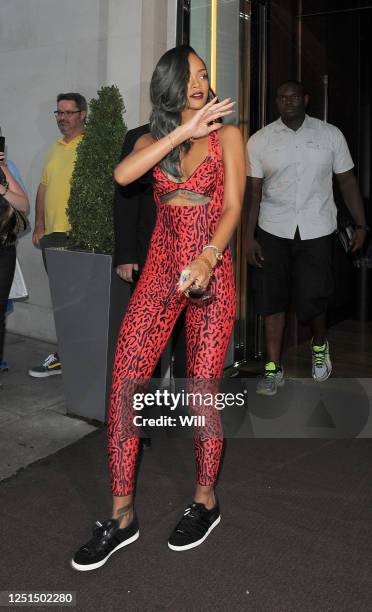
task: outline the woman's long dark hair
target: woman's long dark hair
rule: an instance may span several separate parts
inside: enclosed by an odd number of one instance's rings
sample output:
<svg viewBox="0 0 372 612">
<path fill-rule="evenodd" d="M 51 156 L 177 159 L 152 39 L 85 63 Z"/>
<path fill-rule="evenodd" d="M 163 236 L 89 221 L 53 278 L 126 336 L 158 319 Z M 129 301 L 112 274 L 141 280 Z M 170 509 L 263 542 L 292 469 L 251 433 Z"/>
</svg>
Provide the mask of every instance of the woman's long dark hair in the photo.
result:
<svg viewBox="0 0 372 612">
<path fill-rule="evenodd" d="M 180 125 L 182 112 L 187 104 L 187 88 L 190 75 L 188 58 L 191 53 L 197 55 L 193 48 L 187 45 L 180 45 L 166 52 L 160 59 L 153 73 L 150 86 L 150 94 L 152 105 L 152 111 L 150 117 L 150 131 L 155 140 L 160 139 Z M 162 169 L 177 178 L 181 178 L 180 163 L 180 153 L 190 151 L 191 141 L 186 141 L 172 150 L 159 164 Z M 213 91 L 209 90 L 208 101 L 213 98 Z"/>
</svg>

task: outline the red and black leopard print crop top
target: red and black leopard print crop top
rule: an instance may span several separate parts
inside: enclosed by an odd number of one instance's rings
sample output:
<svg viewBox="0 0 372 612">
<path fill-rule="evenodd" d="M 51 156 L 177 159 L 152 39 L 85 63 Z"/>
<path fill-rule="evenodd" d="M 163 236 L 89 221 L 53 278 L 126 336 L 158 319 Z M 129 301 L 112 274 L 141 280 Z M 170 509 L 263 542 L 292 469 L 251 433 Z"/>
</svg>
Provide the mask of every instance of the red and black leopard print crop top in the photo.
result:
<svg viewBox="0 0 372 612">
<path fill-rule="evenodd" d="M 216 130 L 209 134 L 208 143 L 208 153 L 204 160 L 199 164 L 189 178 L 185 181 L 178 181 L 173 179 L 166 175 L 159 165 L 154 166 L 153 175 L 154 182 L 153 187 L 155 199 L 158 202 L 171 200 L 171 196 L 175 197 L 179 194 L 185 197 L 185 193 L 190 194 L 190 200 L 197 203 L 198 196 L 202 196 L 202 201 L 211 198 L 216 190 L 217 184 L 223 182 L 223 170 L 221 146 Z"/>
</svg>

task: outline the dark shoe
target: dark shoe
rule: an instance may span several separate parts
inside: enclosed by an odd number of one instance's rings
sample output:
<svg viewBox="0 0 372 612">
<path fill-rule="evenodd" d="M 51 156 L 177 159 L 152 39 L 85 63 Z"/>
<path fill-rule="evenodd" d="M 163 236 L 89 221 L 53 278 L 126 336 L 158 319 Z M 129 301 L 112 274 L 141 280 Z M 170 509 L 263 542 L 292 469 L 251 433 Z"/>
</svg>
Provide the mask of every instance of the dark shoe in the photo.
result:
<svg viewBox="0 0 372 612">
<path fill-rule="evenodd" d="M 204 504 L 193 502 L 190 506 L 186 508 L 182 518 L 175 528 L 170 537 L 168 543 L 169 548 L 176 551 L 181 551 L 190 549 L 198 546 L 203 543 L 213 529 L 220 523 L 221 519 L 220 511 L 218 501 L 213 509 L 207 510 Z"/>
<path fill-rule="evenodd" d="M 27 372 L 32 377 L 42 378 L 62 374 L 62 368 L 60 360 L 58 353 L 53 353 L 48 356 L 44 361 L 42 365 L 34 367 Z"/>
<path fill-rule="evenodd" d="M 138 521 L 135 515 L 132 522 L 128 527 L 121 529 L 118 527 L 119 523 L 116 519 L 111 519 L 103 523 L 97 521 L 93 529 L 93 537 L 89 542 L 79 549 L 71 561 L 71 567 L 79 571 L 87 571 L 96 569 L 104 565 L 108 559 L 114 552 L 138 539 L 139 535 L 139 530 Z"/>
</svg>

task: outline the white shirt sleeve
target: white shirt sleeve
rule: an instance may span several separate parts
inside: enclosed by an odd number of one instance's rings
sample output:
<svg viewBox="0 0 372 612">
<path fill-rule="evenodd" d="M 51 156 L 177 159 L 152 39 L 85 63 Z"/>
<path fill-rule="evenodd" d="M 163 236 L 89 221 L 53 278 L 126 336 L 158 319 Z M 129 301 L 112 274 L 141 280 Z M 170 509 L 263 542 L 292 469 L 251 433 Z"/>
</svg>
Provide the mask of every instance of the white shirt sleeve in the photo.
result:
<svg viewBox="0 0 372 612">
<path fill-rule="evenodd" d="M 347 171 L 352 169 L 354 166 L 346 140 L 344 136 L 341 131 L 337 128 L 335 128 L 334 135 L 334 148 L 333 167 L 333 171 L 336 175 Z"/>
<path fill-rule="evenodd" d="M 261 159 L 261 148 L 259 144 L 259 140 L 253 135 L 248 141 L 247 146 L 247 176 L 258 178 L 263 178 L 264 174 Z"/>
</svg>

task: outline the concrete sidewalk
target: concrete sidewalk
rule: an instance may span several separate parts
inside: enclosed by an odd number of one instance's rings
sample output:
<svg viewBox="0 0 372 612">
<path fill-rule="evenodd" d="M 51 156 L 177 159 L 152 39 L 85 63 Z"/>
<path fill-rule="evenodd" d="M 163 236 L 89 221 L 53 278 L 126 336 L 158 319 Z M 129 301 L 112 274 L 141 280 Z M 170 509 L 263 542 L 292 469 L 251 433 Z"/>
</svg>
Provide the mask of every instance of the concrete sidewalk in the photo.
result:
<svg viewBox="0 0 372 612">
<path fill-rule="evenodd" d="M 54 346 L 48 343 L 8 333 L 6 339 L 4 355 L 9 365 L 9 371 L 0 374 L 0 381 L 3 385 L 0 389 L 0 480 L 12 476 L 21 469 L 40 459 L 48 456 L 76 441 L 97 428 L 81 420 L 66 415 L 62 376 L 55 376 L 47 378 L 31 378 L 27 373 L 29 368 L 42 363 L 46 356 L 55 350 Z"/>
<path fill-rule="evenodd" d="M 67 415 L 62 376 L 54 376 L 47 378 L 31 378 L 27 373 L 29 368 L 41 364 L 47 355 L 54 351 L 56 347 L 45 342 L 8 333 L 6 337 L 5 357 L 9 364 L 9 372 L 0 373 L 0 381 L 3 385 L 0 389 L 0 480 L 7 478 L 36 461 L 54 454 L 59 450 L 77 441 L 98 428 L 78 418 Z M 353 328 L 352 340 L 358 344 L 351 346 L 350 351 L 356 364 L 352 375 L 370 376 L 370 362 L 365 356 L 371 350 L 370 343 L 371 334 L 356 334 L 357 330 Z M 372 437 L 372 377 L 354 378 L 354 382 L 361 385 L 370 404 L 369 417 L 363 428 L 362 437 Z M 296 354 L 301 360 L 301 351 L 305 352 L 308 360 L 308 344 L 296 348 Z M 332 340 L 335 357 L 339 354 L 341 349 L 337 344 L 337 335 Z M 344 373 L 335 359 L 335 377 Z M 289 372 L 296 378 L 297 370 L 289 368 Z M 341 335 L 341 339 L 345 340 L 345 335 Z"/>
</svg>

